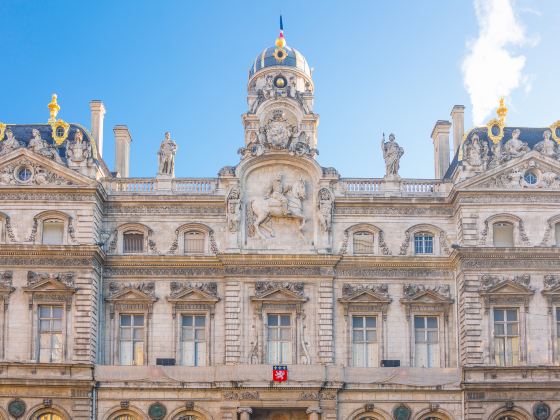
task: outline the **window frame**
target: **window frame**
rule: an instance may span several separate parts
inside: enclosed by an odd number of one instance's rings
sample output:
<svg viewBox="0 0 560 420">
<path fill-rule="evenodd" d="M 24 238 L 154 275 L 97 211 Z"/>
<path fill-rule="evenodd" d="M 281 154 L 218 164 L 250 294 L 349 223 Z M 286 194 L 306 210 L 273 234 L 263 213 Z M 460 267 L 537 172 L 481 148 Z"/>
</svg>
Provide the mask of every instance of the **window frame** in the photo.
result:
<svg viewBox="0 0 560 420">
<path fill-rule="evenodd" d="M 424 312 L 424 313 L 419 312 L 412 315 L 412 320 L 413 338 L 414 342 L 412 347 L 414 355 L 412 359 L 414 368 L 415 367 L 432 368 L 439 368 L 443 367 L 442 362 L 444 355 L 444 351 L 442 351 L 442 347 L 446 344 L 442 340 L 443 336 L 441 329 L 441 325 L 442 318 L 439 314 L 429 313 Z M 427 326 L 427 318 L 436 318 L 437 328 L 436 326 L 438 342 L 437 340 L 438 354 L 438 366 L 417 366 L 417 356 L 418 346 L 421 344 L 425 344 L 428 349 L 430 343 L 426 342 L 419 343 L 417 340 L 417 336 L 416 319 L 421 318 L 425 320 L 424 325 L 426 326 L 422 329 L 426 336 L 430 331 L 434 329 Z"/>
<path fill-rule="evenodd" d="M 211 325 L 210 315 L 208 311 L 183 311 L 178 314 L 178 330 L 177 334 L 178 340 L 178 365 L 182 366 L 197 367 L 203 367 L 210 366 L 211 332 L 210 323 Z M 193 329 L 196 330 L 195 321 L 194 323 L 196 317 L 204 317 L 205 323 L 204 328 L 205 334 L 205 338 L 204 342 L 205 346 L 205 351 L 204 360 L 202 364 L 197 363 L 196 355 L 193 356 L 194 364 L 186 364 L 183 358 L 183 347 L 182 332 L 183 328 L 182 321 L 184 316 L 189 316 L 193 317 Z M 196 343 L 196 339 L 193 339 L 193 343 Z M 196 332 L 193 336 L 195 337 Z"/>
<path fill-rule="evenodd" d="M 509 367 L 521 365 L 522 344 L 521 341 L 521 321 L 520 308 L 517 306 L 509 306 L 497 305 L 492 307 L 491 315 L 492 331 L 491 330 L 492 340 L 492 356 L 495 366 L 502 367 Z M 517 337 L 517 362 L 513 358 L 513 353 L 515 353 L 512 348 L 512 361 L 510 365 L 507 360 L 507 339 L 513 337 Z M 515 311 L 516 317 L 515 323 L 517 326 L 517 335 L 507 335 L 507 328 L 508 324 L 513 324 L 513 321 L 509 321 L 507 318 L 508 311 Z M 498 363 L 498 357 L 496 345 L 496 340 L 500 338 L 504 339 L 504 343 L 503 364 Z M 496 324 L 499 322 L 504 328 L 504 333 L 498 336 L 496 332 Z M 496 321 L 496 311 L 503 311 L 504 315 L 504 319 L 501 321 Z"/>
<path fill-rule="evenodd" d="M 134 228 L 130 228 L 126 230 L 123 230 L 122 235 L 122 254 L 127 255 L 132 255 L 145 254 L 146 252 L 147 238 L 144 232 L 140 230 L 132 229 Z M 142 248 L 138 251 L 134 251 L 126 250 L 126 237 L 129 235 L 137 235 L 142 237 L 141 240 Z"/>
<path fill-rule="evenodd" d="M 445 231 L 437 226 L 429 224 L 418 224 L 412 226 L 406 230 L 404 235 L 405 237 L 400 249 L 399 255 L 423 257 L 435 257 L 449 254 L 451 251 L 449 243 L 449 239 Z M 416 235 L 432 235 L 432 253 L 416 253 L 415 240 Z"/>
<path fill-rule="evenodd" d="M 423 256 L 430 255 L 435 255 L 435 235 L 431 232 L 422 230 L 412 233 L 413 251 L 414 255 L 419 255 Z M 423 237 L 423 244 L 422 248 L 426 248 L 424 243 L 426 238 L 431 238 L 431 252 L 417 252 L 417 237 Z"/>
<path fill-rule="evenodd" d="M 372 232 L 368 230 L 360 230 L 355 232 L 354 232 L 352 236 L 352 246 L 353 254 L 356 255 L 372 255 L 376 254 L 375 249 L 376 251 L 376 235 Z M 362 236 L 367 236 L 365 235 L 371 236 L 371 252 L 362 252 L 361 250 L 357 250 L 356 243 L 357 237 Z"/>
<path fill-rule="evenodd" d="M 32 230 L 30 236 L 27 241 L 37 244 L 43 245 L 43 238 L 44 224 L 46 221 L 55 220 L 63 224 L 62 237 L 62 243 L 56 245 L 68 245 L 72 242 L 75 242 L 74 236 L 74 231 L 72 225 L 73 217 L 70 215 L 60 211 L 48 210 L 34 216 Z M 56 246 L 55 244 L 45 246 Z M 72 230 L 72 236 L 70 235 Z"/>
<path fill-rule="evenodd" d="M 350 346 L 349 358 L 351 361 L 348 366 L 366 368 L 376 367 L 380 367 L 380 360 L 382 360 L 382 351 L 383 347 L 382 343 L 383 337 L 382 333 L 383 325 L 383 320 L 382 322 L 383 315 L 380 317 L 378 313 L 353 312 L 349 316 L 351 330 L 349 334 Z M 358 366 L 354 357 L 354 345 L 356 344 L 354 340 L 354 333 L 355 329 L 354 324 L 354 318 L 361 318 L 365 321 L 367 318 L 371 318 L 375 319 L 376 326 L 375 327 L 375 333 L 376 337 L 374 343 L 376 347 L 377 358 L 374 361 L 374 365 L 369 365 L 367 356 L 363 359 L 366 360 L 365 366 Z M 367 349 L 367 323 L 364 323 L 364 327 L 360 329 L 366 334 L 366 341 L 362 344 L 366 344 Z"/>
<path fill-rule="evenodd" d="M 186 230 L 182 233 L 183 241 L 183 255 L 203 255 L 208 254 L 208 241 L 209 243 L 208 233 L 200 229 L 195 229 L 191 228 L 191 229 Z M 201 235 L 202 243 L 202 249 L 199 251 L 187 252 L 187 235 L 194 233 Z"/>
<path fill-rule="evenodd" d="M 117 337 L 118 341 L 117 346 L 119 366 L 141 366 L 147 364 L 147 318 L 146 313 L 130 311 L 132 312 L 123 311 L 118 313 L 118 328 Z M 134 340 L 134 330 L 139 329 L 134 323 L 135 317 L 139 317 L 143 316 L 143 325 L 141 326 L 143 330 L 142 349 L 142 363 L 135 363 L 136 359 L 136 352 L 135 343 L 140 340 Z M 122 346 L 123 342 L 122 333 L 123 327 L 129 328 L 131 331 L 131 338 L 126 340 L 132 344 L 131 364 L 124 364 L 123 361 Z M 123 316 L 131 316 L 131 324 L 128 326 L 122 324 Z"/>
<path fill-rule="evenodd" d="M 41 245 L 65 245 L 65 233 L 67 230 L 66 221 L 56 217 L 52 218 L 47 218 L 43 219 L 41 223 L 42 227 L 41 232 Z M 50 223 L 60 225 L 61 233 L 60 231 L 61 239 L 60 243 L 45 243 L 45 230 L 46 232 L 45 225 L 48 224 L 52 224 Z"/>
<path fill-rule="evenodd" d="M 498 220 L 492 223 L 492 243 L 494 247 L 501 248 L 510 248 L 515 247 L 515 224 L 510 221 L 506 221 Z M 506 225 L 511 227 L 511 245 L 497 245 L 496 242 L 496 227 L 504 228 Z M 502 226 L 497 226 L 500 225 Z"/>
<path fill-rule="evenodd" d="M 265 312 L 265 319 L 264 321 L 266 334 L 265 335 L 266 350 L 265 359 L 265 364 L 278 365 L 289 365 L 294 364 L 295 344 L 296 339 L 294 314 L 290 312 L 278 311 L 272 309 Z M 289 360 L 271 360 L 272 344 L 279 345 L 280 352 L 282 352 L 282 344 L 287 342 L 290 349 L 290 355 Z M 279 332 L 283 330 L 289 330 L 289 340 L 281 339 L 272 340 L 270 336 L 271 328 L 275 328 Z M 269 325 L 270 317 L 278 317 L 278 325 L 273 326 Z M 281 325 L 281 319 L 286 316 L 289 317 L 290 324 L 286 326 Z"/>
<path fill-rule="evenodd" d="M 56 303 L 45 303 L 37 305 L 37 326 L 36 347 L 36 359 L 38 363 L 63 363 L 65 359 L 64 355 L 65 317 L 65 310 L 64 305 Z M 52 324 L 52 320 L 60 319 L 60 337 L 61 343 L 60 356 L 60 360 L 53 360 L 53 347 L 52 345 L 53 331 L 43 332 L 41 324 L 45 320 L 49 320 L 49 324 Z M 42 337 L 43 333 L 47 333 L 50 337 L 49 360 L 45 362 L 41 361 L 41 352 L 43 348 L 41 347 Z M 50 318 L 42 318 L 41 313 L 43 308 L 50 308 L 51 314 L 55 308 L 60 308 L 61 315 L 60 318 L 48 317 Z"/>
</svg>

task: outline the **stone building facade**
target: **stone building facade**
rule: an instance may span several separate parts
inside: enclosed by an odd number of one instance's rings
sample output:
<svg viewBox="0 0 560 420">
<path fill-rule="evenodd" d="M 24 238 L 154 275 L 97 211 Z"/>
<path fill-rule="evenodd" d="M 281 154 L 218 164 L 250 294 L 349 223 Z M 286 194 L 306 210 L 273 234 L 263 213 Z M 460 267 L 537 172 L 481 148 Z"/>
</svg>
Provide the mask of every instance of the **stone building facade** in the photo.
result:
<svg viewBox="0 0 560 420">
<path fill-rule="evenodd" d="M 237 165 L 222 168 L 215 179 L 174 178 L 175 142 L 167 132 L 158 152 L 158 175 L 153 178 L 128 178 L 131 137 L 127 126 L 115 126 L 116 172 L 111 172 L 103 161 L 103 103 L 91 101 L 92 129 L 58 119 L 57 97 L 49 103 L 50 117 L 46 124 L 0 124 L 0 384 L 0 419 L 99 419 L 103 420 L 186 419 L 365 420 L 560 419 L 560 161 L 560 122 L 541 128 L 507 127 L 505 106 L 488 125 L 465 132 L 462 105 L 452 108 L 452 123 L 438 120 L 432 133 L 436 179 L 424 180 L 399 178 L 399 161 L 404 151 L 393 136 L 380 142 L 387 170 L 383 179 L 349 179 L 317 162 L 319 116 L 313 112 L 314 86 L 310 68 L 301 53 L 287 46 L 281 35 L 274 46 L 261 52 L 252 64 L 248 82 L 248 111 L 243 116 L 245 136 Z M 275 365 L 287 366 L 287 382 L 272 381 Z"/>
</svg>

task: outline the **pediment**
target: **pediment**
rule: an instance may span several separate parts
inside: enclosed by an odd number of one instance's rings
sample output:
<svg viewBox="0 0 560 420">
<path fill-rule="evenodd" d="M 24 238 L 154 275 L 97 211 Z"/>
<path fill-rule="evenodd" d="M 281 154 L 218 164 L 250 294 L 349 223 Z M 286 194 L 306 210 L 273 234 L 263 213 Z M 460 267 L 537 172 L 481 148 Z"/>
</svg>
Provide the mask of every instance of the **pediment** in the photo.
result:
<svg viewBox="0 0 560 420">
<path fill-rule="evenodd" d="M 536 151 L 530 151 L 524 155 L 494 168 L 475 175 L 457 184 L 455 188 L 459 190 L 488 189 L 516 189 L 520 190 L 543 189 L 560 189 L 560 161 L 551 157 L 546 156 Z M 536 175 L 537 182 L 531 185 L 525 181 L 524 176 L 529 170 Z"/>
<path fill-rule="evenodd" d="M 488 295 L 493 295 L 491 294 L 500 295 L 532 295 L 534 292 L 530 289 L 519 283 L 511 280 L 506 280 L 491 287 L 490 287 L 483 291 L 483 294 Z"/>
<path fill-rule="evenodd" d="M 118 301 L 122 302 L 123 301 L 144 301 L 155 302 L 157 299 L 150 294 L 144 292 L 135 288 L 130 287 L 126 287 L 116 292 L 106 299 L 107 301 L 111 302 Z"/>
<path fill-rule="evenodd" d="M 256 301 L 263 301 L 272 302 L 270 301 L 279 302 L 304 302 L 308 300 L 299 294 L 287 289 L 281 288 L 277 288 L 275 289 L 269 290 L 261 294 L 251 297 L 251 300 Z"/>
<path fill-rule="evenodd" d="M 176 303 L 177 302 L 195 302 L 211 303 L 215 303 L 219 301 L 219 298 L 196 288 L 185 288 L 180 291 L 171 295 L 166 299 L 170 302 Z"/>
<path fill-rule="evenodd" d="M 340 303 L 390 303 L 391 299 L 386 296 L 379 293 L 375 293 L 374 291 L 366 290 L 362 290 L 357 292 L 352 295 L 349 295 L 339 299 Z"/>
<path fill-rule="evenodd" d="M 20 148 L 0 157 L 0 185 L 11 185 L 20 187 L 31 186 L 90 186 L 94 181 L 70 169 L 63 164 L 42 156 L 24 148 Z M 29 178 L 24 180 L 17 176 L 21 168 L 29 168 Z"/>
<path fill-rule="evenodd" d="M 542 292 L 542 294 L 547 295 L 559 295 L 560 297 L 560 285 L 558 285 L 556 286 L 548 289 L 544 289 Z"/>
<path fill-rule="evenodd" d="M 411 295 L 406 297 L 401 300 L 401 302 L 411 304 L 415 303 L 422 304 L 449 304 L 453 303 L 453 299 L 437 292 L 433 290 L 423 290 Z"/>
<path fill-rule="evenodd" d="M 39 292 L 43 293 L 47 292 L 58 293 L 62 292 L 69 293 L 75 293 L 77 289 L 71 285 L 65 284 L 64 282 L 54 278 L 49 278 L 40 280 L 23 288 L 24 292 Z"/>
</svg>

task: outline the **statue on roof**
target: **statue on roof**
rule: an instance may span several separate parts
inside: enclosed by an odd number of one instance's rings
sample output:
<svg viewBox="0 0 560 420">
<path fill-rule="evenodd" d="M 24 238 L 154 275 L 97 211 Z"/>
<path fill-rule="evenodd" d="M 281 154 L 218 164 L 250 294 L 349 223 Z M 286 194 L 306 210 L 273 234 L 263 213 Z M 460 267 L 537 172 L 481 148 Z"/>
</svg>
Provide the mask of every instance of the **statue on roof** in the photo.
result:
<svg viewBox="0 0 560 420">
<path fill-rule="evenodd" d="M 520 140 L 519 137 L 521 133 L 520 129 L 517 128 L 513 130 L 511 139 L 506 142 L 502 150 L 502 161 L 507 161 L 521 156 L 530 150 L 527 143 Z"/>
<path fill-rule="evenodd" d="M 177 144 L 172 140 L 170 136 L 170 132 L 166 132 L 165 137 L 160 146 L 158 153 L 159 164 L 158 169 L 158 175 L 163 175 L 174 176 L 174 161 L 177 148 Z"/>
<path fill-rule="evenodd" d="M 487 165 L 488 160 L 489 158 L 488 154 L 489 150 L 487 142 L 481 141 L 479 135 L 476 133 L 474 133 L 471 138 L 466 141 L 463 145 L 463 160 L 466 164 L 474 169 L 484 169 Z"/>
<path fill-rule="evenodd" d="M 558 157 L 558 144 L 551 138 L 552 134 L 551 129 L 546 129 L 543 133 L 543 140 L 538 143 L 534 146 L 534 150 L 538 151 L 542 154 L 549 157 L 556 158 Z"/>
<path fill-rule="evenodd" d="M 5 133 L 7 139 L 1 142 L 0 143 L 1 147 L 0 152 L 0 156 L 8 153 L 21 147 L 23 147 L 22 146 L 18 140 L 14 137 L 12 130 L 8 129 L 7 129 Z"/>
<path fill-rule="evenodd" d="M 32 136 L 33 136 L 28 145 L 28 148 L 35 153 L 54 160 L 59 163 L 62 163 L 62 160 L 56 148 L 48 144 L 46 140 L 42 139 L 39 129 L 32 129 Z"/>
<path fill-rule="evenodd" d="M 88 164 L 92 162 L 92 156 L 91 143 L 83 141 L 83 135 L 81 130 L 77 130 L 74 135 L 74 138 L 72 142 L 68 142 L 66 148 L 66 155 L 67 159 L 75 163 L 79 163 L 85 160 Z"/>
<path fill-rule="evenodd" d="M 385 177 L 398 177 L 399 165 L 400 159 L 404 154 L 404 149 L 398 145 L 398 144 L 395 140 L 395 135 L 391 133 L 389 136 L 389 141 L 385 142 L 385 137 L 384 133 L 381 142 L 381 148 L 385 162 L 386 169 L 386 173 Z"/>
</svg>

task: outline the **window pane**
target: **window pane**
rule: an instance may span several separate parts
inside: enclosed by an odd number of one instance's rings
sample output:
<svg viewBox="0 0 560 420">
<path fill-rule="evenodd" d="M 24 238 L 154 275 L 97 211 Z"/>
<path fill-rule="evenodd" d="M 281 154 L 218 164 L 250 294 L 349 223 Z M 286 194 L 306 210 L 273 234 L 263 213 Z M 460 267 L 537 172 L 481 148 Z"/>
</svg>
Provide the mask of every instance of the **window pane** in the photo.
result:
<svg viewBox="0 0 560 420">
<path fill-rule="evenodd" d="M 288 328 L 283 328 L 281 332 L 281 336 L 282 340 L 290 340 L 291 336 L 291 330 Z"/>
<path fill-rule="evenodd" d="M 362 342 L 364 339 L 363 334 L 363 330 L 354 330 L 353 333 L 353 341 L 356 342 Z"/>
<path fill-rule="evenodd" d="M 193 317 L 189 315 L 183 315 L 182 318 L 182 325 L 185 326 L 192 326 L 193 324 Z"/>
<path fill-rule="evenodd" d="M 39 308 L 39 312 L 40 318 L 45 318 L 50 317 L 51 313 L 51 306 L 40 306 Z"/>
<path fill-rule="evenodd" d="M 63 319 L 62 318 L 62 307 L 55 307 L 57 306 L 53 307 L 53 318 Z"/>
<path fill-rule="evenodd" d="M 507 328 L 507 334 L 510 336 L 514 335 L 518 335 L 518 324 L 516 323 L 508 323 Z"/>
<path fill-rule="evenodd" d="M 499 336 L 505 335 L 504 334 L 504 324 L 495 324 L 495 334 Z"/>
<path fill-rule="evenodd" d="M 507 312 L 507 320 L 510 321 L 517 321 L 517 310 L 513 309 L 508 309 Z"/>
<path fill-rule="evenodd" d="M 205 317 L 203 316 L 196 316 L 195 325 L 199 327 L 201 327 L 205 326 Z"/>
<path fill-rule="evenodd" d="M 356 328 L 356 327 L 361 328 L 363 327 L 363 317 L 354 316 L 353 319 L 353 327 Z"/>
<path fill-rule="evenodd" d="M 365 362 L 365 344 L 353 344 L 352 349 L 353 347 L 353 365 L 357 367 L 366 367 Z"/>
<path fill-rule="evenodd" d="M 205 366 L 206 364 L 206 343 L 197 343 L 196 346 L 196 365 L 199 366 Z"/>
<path fill-rule="evenodd" d="M 560 223 L 556 223 L 555 226 L 555 242 L 556 246 L 560 246 Z"/>
<path fill-rule="evenodd" d="M 494 309 L 494 320 L 497 321 L 503 321 L 504 319 L 504 312 L 506 311 L 499 309 Z"/>
<path fill-rule="evenodd" d="M 182 340 L 185 341 L 190 341 L 194 340 L 194 330 L 191 328 L 183 328 L 182 331 Z"/>
<path fill-rule="evenodd" d="M 437 328 L 437 318 L 435 317 L 428 317 L 427 320 L 427 327 L 430 328 Z"/>
<path fill-rule="evenodd" d="M 194 352 L 195 345 L 193 341 L 186 341 L 182 343 L 182 364 L 185 365 L 190 366 L 194 366 L 195 360 L 194 355 L 195 357 L 195 350 Z"/>
<path fill-rule="evenodd" d="M 195 339 L 198 340 L 205 340 L 205 330 L 203 329 L 197 329 L 195 333 Z"/>
<path fill-rule="evenodd" d="M 428 367 L 428 363 L 427 346 L 426 344 L 416 344 L 415 349 L 415 367 Z"/>
<path fill-rule="evenodd" d="M 282 343 L 282 358 L 280 362 L 283 363 L 291 363 L 292 356 L 291 355 L 291 343 L 289 342 L 286 342 Z"/>
<path fill-rule="evenodd" d="M 369 232 L 361 231 L 363 232 L 356 232 L 353 236 L 353 249 L 355 254 L 374 254 L 374 235 Z"/>
<path fill-rule="evenodd" d="M 270 315 L 269 313 L 268 318 L 268 325 L 270 326 L 274 326 L 278 325 L 278 316 L 276 315 Z"/>
<path fill-rule="evenodd" d="M 374 317 L 366 317 L 366 327 L 370 327 L 375 328 L 376 326 L 376 318 Z"/>
<path fill-rule="evenodd" d="M 429 254 L 433 253 L 433 235 L 425 233 L 415 234 L 414 238 L 415 254 Z"/>
<path fill-rule="evenodd" d="M 42 332 L 46 332 L 50 331 L 50 321 L 48 320 L 40 320 L 40 331 Z"/>
<path fill-rule="evenodd" d="M 142 328 L 136 328 L 134 329 L 133 338 L 136 340 L 142 340 L 143 338 L 144 329 Z"/>
<path fill-rule="evenodd" d="M 144 235 L 141 233 L 133 232 L 123 233 L 123 253 L 142 253 L 144 246 Z"/>
<path fill-rule="evenodd" d="M 428 345 L 428 366 L 426 367 L 439 367 L 440 364 L 439 359 L 440 361 L 439 345 L 435 344 L 432 344 Z"/>
<path fill-rule="evenodd" d="M 205 234 L 201 232 L 192 231 L 190 232 L 186 232 L 184 237 L 185 243 L 184 242 L 185 253 L 189 254 L 190 253 L 205 253 Z"/>
<path fill-rule="evenodd" d="M 135 342 L 134 345 L 134 364 L 137 365 L 143 365 L 144 363 L 143 342 Z"/>
<path fill-rule="evenodd" d="M 281 325 L 284 326 L 289 326 L 290 324 L 290 316 L 288 315 L 282 315 L 281 318 Z"/>
<path fill-rule="evenodd" d="M 121 326 L 130 326 L 131 324 L 131 316 L 129 315 L 121 315 Z"/>
<path fill-rule="evenodd" d="M 493 224 L 494 246 L 497 247 L 514 247 L 513 234 L 513 226 L 511 223 L 499 222 Z"/>
<path fill-rule="evenodd" d="M 372 342 L 376 341 L 376 330 L 369 330 L 367 331 L 366 332 L 366 339 L 368 342 Z"/>
<path fill-rule="evenodd" d="M 500 366 L 504 366 L 505 364 L 505 339 L 501 338 L 496 338 L 494 341 L 495 355 L 495 359 L 496 365 Z"/>
<path fill-rule="evenodd" d="M 425 324 L 425 319 L 424 317 L 416 316 L 414 320 L 415 329 L 416 328 L 424 328 Z"/>
<path fill-rule="evenodd" d="M 58 332 L 62 331 L 62 323 L 60 319 L 55 319 L 54 321 L 53 319 L 52 329 L 53 331 Z"/>
<path fill-rule="evenodd" d="M 42 243 L 48 245 L 59 245 L 63 244 L 63 240 L 64 222 L 60 221 L 43 221 L 43 232 Z"/>
<path fill-rule="evenodd" d="M 120 361 L 121 365 L 132 365 L 132 347 L 129 341 L 123 342 L 121 340 L 120 349 Z"/>
<path fill-rule="evenodd" d="M 144 324 L 144 316 L 142 315 L 134 315 L 134 325 L 137 326 L 143 326 Z"/>
<path fill-rule="evenodd" d="M 428 331 L 427 334 L 427 341 L 431 343 L 436 343 L 439 341 L 438 338 L 438 331 Z"/>
</svg>

